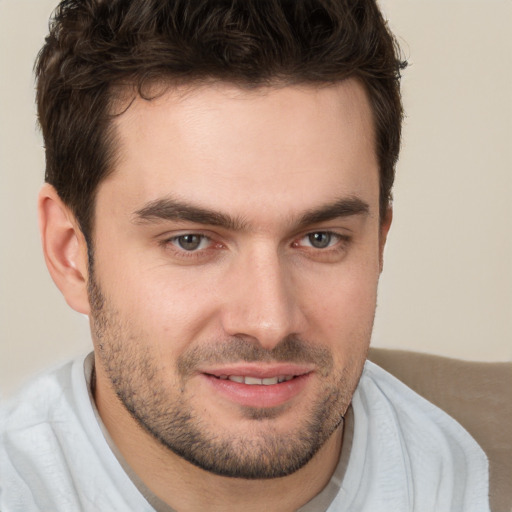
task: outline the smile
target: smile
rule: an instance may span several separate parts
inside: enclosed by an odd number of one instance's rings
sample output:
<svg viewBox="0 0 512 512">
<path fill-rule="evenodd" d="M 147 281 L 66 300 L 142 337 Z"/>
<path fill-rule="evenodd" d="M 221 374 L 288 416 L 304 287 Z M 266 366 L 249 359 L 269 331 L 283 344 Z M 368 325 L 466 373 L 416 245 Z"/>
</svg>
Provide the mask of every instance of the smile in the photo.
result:
<svg viewBox="0 0 512 512">
<path fill-rule="evenodd" d="M 281 368 L 245 367 L 241 366 L 216 370 L 204 371 L 199 375 L 215 396 L 232 403 L 236 403 L 242 406 L 260 408 L 270 408 L 280 406 L 290 402 L 303 394 L 316 373 L 308 368 L 300 368 L 296 365 L 281 365 Z"/>
<path fill-rule="evenodd" d="M 292 375 L 285 375 L 273 377 L 264 378 L 260 378 L 247 376 L 226 375 L 222 375 L 217 378 L 224 380 L 230 380 L 230 381 L 248 385 L 263 385 L 265 386 L 274 385 L 292 380 L 295 377 Z"/>
</svg>

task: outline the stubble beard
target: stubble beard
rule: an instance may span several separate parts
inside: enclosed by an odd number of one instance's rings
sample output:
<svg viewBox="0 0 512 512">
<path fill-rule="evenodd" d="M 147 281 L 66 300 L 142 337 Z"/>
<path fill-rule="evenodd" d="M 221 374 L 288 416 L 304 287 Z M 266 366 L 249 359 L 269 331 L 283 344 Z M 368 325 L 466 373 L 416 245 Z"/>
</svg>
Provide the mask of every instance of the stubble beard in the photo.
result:
<svg viewBox="0 0 512 512">
<path fill-rule="evenodd" d="M 266 479 L 286 476 L 305 466 L 340 426 L 360 376 L 366 355 L 366 351 L 355 361 L 348 361 L 343 369 L 334 369 L 333 358 L 329 350 L 308 343 L 296 337 L 287 337 L 271 351 L 262 348 L 255 342 L 238 337 L 190 349 L 179 356 L 175 368 L 178 379 L 173 386 L 164 380 L 164 372 L 148 344 L 142 343 L 135 331 L 107 302 L 92 272 L 88 287 L 91 310 L 91 326 L 97 349 L 96 353 L 100 363 L 110 379 L 112 387 L 120 401 L 138 424 L 163 446 L 192 464 L 217 475 L 248 479 Z M 322 388 L 304 416 L 298 420 L 294 430 L 284 433 L 272 428 L 272 420 L 281 414 L 281 408 L 243 408 L 244 417 L 255 424 L 249 432 L 232 434 L 213 429 L 188 401 L 186 383 L 200 363 L 237 362 L 241 361 L 312 363 L 321 370 Z"/>
</svg>

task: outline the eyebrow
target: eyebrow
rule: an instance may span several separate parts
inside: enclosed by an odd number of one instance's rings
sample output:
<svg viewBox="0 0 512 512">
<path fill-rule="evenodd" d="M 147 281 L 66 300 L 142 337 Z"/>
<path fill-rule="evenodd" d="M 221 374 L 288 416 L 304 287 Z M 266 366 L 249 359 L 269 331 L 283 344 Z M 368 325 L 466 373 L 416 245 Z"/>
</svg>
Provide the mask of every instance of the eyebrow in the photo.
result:
<svg viewBox="0 0 512 512">
<path fill-rule="evenodd" d="M 219 226 L 234 231 L 242 231 L 247 228 L 247 223 L 241 218 L 234 218 L 225 214 L 205 208 L 193 205 L 169 197 L 158 199 L 149 203 L 135 212 L 135 222 L 140 223 L 164 221 L 180 221 L 191 222 L 206 225 Z"/>
<path fill-rule="evenodd" d="M 146 223 L 164 221 L 181 221 L 221 227 L 233 231 L 243 231 L 248 229 L 248 223 L 241 217 L 232 217 L 226 214 L 167 197 L 152 201 L 134 213 L 134 223 Z M 306 211 L 300 218 L 297 224 L 299 228 L 331 220 L 358 215 L 367 215 L 369 211 L 369 205 L 358 197 L 348 197 L 336 200 L 323 206 Z"/>
<path fill-rule="evenodd" d="M 370 210 L 368 203 L 356 197 L 348 197 L 339 199 L 332 203 L 323 206 L 317 209 L 311 209 L 303 214 L 299 222 L 299 226 L 303 227 L 335 219 L 359 215 L 368 215 Z"/>
</svg>

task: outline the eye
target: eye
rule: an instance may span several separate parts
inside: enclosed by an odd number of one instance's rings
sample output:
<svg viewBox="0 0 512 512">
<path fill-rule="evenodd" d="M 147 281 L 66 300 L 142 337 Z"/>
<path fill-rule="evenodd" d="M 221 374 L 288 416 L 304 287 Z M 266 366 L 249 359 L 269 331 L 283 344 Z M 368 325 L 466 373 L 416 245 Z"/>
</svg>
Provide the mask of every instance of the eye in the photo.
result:
<svg viewBox="0 0 512 512">
<path fill-rule="evenodd" d="M 326 248 L 330 246 L 334 237 L 332 233 L 328 232 L 314 232 L 316 233 L 311 233 L 307 235 L 308 242 L 315 248 L 320 249 Z M 337 241 L 337 239 L 334 240 Z"/>
<path fill-rule="evenodd" d="M 337 244 L 340 240 L 341 236 L 335 233 L 327 231 L 319 231 L 317 232 L 309 233 L 296 243 L 297 246 L 302 246 L 311 247 L 317 249 L 325 249 L 333 246 Z"/>
<path fill-rule="evenodd" d="M 327 231 L 314 231 L 304 234 L 298 238 L 291 244 L 294 249 L 299 249 L 299 254 L 314 261 L 324 263 L 336 263 L 342 261 L 348 253 L 352 243 L 352 235 L 325 230 Z"/>
<path fill-rule="evenodd" d="M 210 240 L 206 236 L 198 234 L 184 234 L 171 239 L 171 243 L 177 247 L 185 251 L 190 252 L 196 251 L 207 248 L 210 244 Z"/>
</svg>

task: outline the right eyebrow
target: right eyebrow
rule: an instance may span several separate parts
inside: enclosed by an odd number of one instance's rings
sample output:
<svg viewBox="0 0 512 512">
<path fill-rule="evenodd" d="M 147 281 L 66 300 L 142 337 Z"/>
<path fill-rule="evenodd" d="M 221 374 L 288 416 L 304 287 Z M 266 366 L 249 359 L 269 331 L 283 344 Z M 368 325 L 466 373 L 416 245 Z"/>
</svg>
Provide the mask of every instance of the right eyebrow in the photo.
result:
<svg viewBox="0 0 512 512">
<path fill-rule="evenodd" d="M 134 212 L 134 222 L 139 223 L 147 223 L 163 221 L 181 221 L 222 227 L 229 230 L 240 231 L 247 229 L 247 223 L 240 218 L 234 218 L 228 215 L 167 197 L 149 202 L 142 208 Z"/>
</svg>

